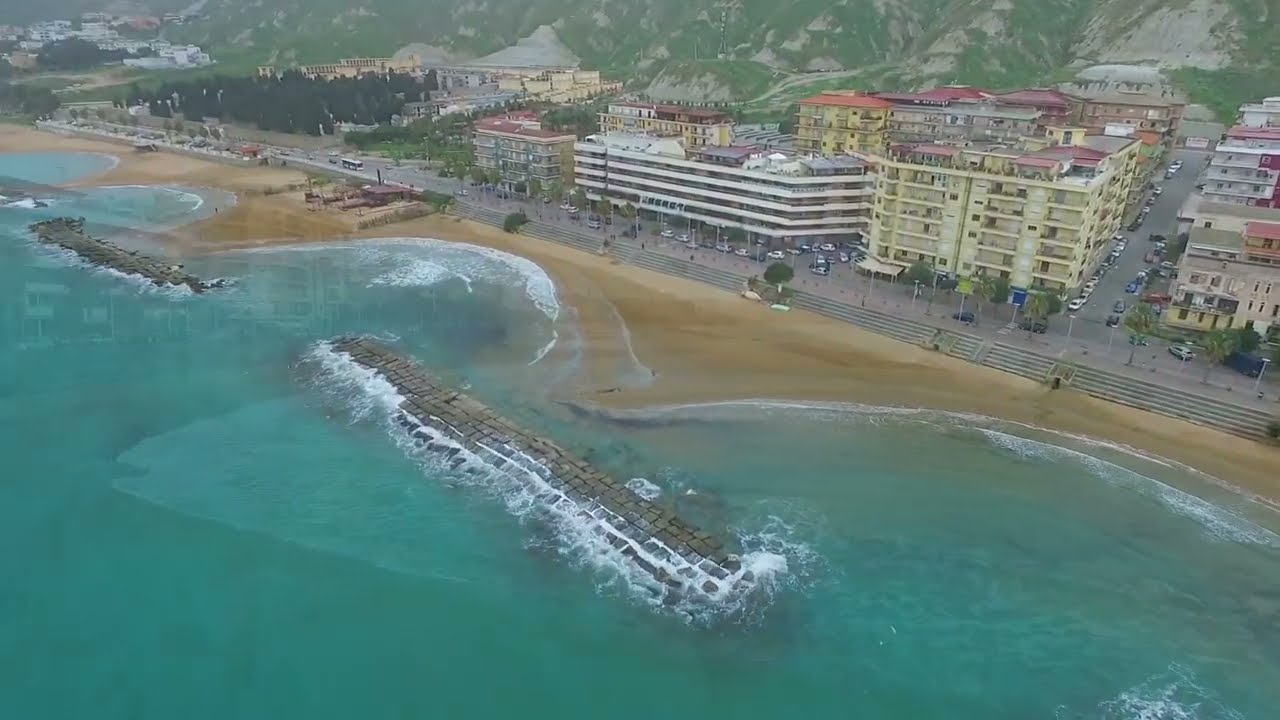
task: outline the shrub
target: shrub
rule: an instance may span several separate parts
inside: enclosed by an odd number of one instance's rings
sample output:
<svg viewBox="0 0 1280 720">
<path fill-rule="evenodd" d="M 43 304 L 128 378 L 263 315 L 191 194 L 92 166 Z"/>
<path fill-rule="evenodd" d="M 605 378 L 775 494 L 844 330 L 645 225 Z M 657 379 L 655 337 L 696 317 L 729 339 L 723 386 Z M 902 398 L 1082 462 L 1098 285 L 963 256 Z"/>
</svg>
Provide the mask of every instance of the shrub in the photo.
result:
<svg viewBox="0 0 1280 720">
<path fill-rule="evenodd" d="M 1271 420 L 1266 427 L 1266 434 L 1272 439 L 1280 439 L 1280 420 Z"/>
<path fill-rule="evenodd" d="M 504 221 L 503 226 L 504 231 L 511 233 L 517 232 L 521 226 L 529 222 L 527 217 L 521 210 L 507 215 Z"/>
</svg>

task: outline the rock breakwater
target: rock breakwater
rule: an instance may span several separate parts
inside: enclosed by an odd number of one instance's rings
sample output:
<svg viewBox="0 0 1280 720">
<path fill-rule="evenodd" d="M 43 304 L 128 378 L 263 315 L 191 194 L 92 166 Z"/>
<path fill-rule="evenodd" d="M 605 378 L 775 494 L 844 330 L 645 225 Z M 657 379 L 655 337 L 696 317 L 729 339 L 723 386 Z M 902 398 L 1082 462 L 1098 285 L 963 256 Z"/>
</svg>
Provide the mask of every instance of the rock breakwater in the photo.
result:
<svg viewBox="0 0 1280 720">
<path fill-rule="evenodd" d="M 664 601 L 677 601 L 682 597 L 703 597 L 715 600 L 750 589 L 756 580 L 751 571 L 713 535 L 690 524 L 671 509 L 643 499 L 618 480 L 598 470 L 550 440 L 515 425 L 481 403 L 440 383 L 413 361 L 368 338 L 345 338 L 333 340 L 329 347 L 388 381 L 402 398 L 395 421 L 429 451 L 438 453 L 453 471 L 470 472 L 469 459 L 479 459 L 488 469 L 520 478 L 544 506 L 588 524 L 591 533 L 652 580 L 664 594 Z"/>
<path fill-rule="evenodd" d="M 63 217 L 42 221 L 28 226 L 41 243 L 52 245 L 73 252 L 92 265 L 143 278 L 159 286 L 185 286 L 196 293 L 227 286 L 231 283 L 226 280 L 205 281 L 184 271 L 180 265 L 176 265 L 125 249 L 107 241 L 92 237 L 84 232 L 84 218 L 69 218 Z"/>
</svg>

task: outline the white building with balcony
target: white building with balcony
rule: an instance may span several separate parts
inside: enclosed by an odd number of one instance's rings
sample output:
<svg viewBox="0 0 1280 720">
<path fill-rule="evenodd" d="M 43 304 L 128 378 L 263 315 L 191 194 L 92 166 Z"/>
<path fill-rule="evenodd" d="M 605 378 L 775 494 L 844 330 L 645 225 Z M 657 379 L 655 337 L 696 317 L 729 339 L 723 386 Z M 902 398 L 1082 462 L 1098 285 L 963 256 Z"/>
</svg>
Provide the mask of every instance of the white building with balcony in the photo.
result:
<svg viewBox="0 0 1280 720">
<path fill-rule="evenodd" d="M 1280 209 L 1280 127 L 1250 127 L 1241 125 L 1231 128 L 1216 148 L 1204 177 L 1203 197 L 1210 202 Z"/>
<path fill-rule="evenodd" d="M 1239 124 L 1248 127 L 1260 128 L 1267 127 L 1280 127 L 1280 96 L 1264 98 L 1260 103 L 1247 103 L 1239 107 Z"/>
<path fill-rule="evenodd" d="M 703 234 L 723 228 L 739 228 L 761 242 L 780 244 L 816 239 L 845 240 L 868 229 L 873 201 L 874 178 L 868 163 L 846 156 L 829 158 L 797 156 L 750 146 L 709 146 L 687 149 L 681 139 L 622 133 L 600 133 L 574 144 L 574 179 L 591 200 L 606 200 L 615 205 L 631 204 L 644 214 L 680 226 L 701 227 Z"/>
</svg>

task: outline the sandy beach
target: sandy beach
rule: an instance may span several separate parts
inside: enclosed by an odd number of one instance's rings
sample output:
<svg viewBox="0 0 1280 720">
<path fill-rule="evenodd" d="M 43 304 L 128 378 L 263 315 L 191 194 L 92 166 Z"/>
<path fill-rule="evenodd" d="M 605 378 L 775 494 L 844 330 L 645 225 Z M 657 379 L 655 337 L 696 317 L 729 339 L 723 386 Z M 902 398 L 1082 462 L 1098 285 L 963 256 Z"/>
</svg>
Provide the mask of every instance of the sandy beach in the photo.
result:
<svg viewBox="0 0 1280 720">
<path fill-rule="evenodd" d="M 536 262 L 554 278 L 562 301 L 575 309 L 587 351 L 587 370 L 565 393 L 580 401 L 621 408 L 741 399 L 818 400 L 933 409 L 984 415 L 1120 444 L 1189 465 L 1280 507 L 1280 449 L 1188 423 L 1108 403 L 1069 390 L 1051 391 L 1046 386 L 889 339 L 804 311 L 780 313 L 703 284 L 665 276 L 567 248 L 446 216 L 435 216 L 354 234 L 352 220 L 337 213 L 308 211 L 298 193 L 263 196 L 260 189 L 303 181 L 302 173 L 280 168 L 237 167 L 165 153 L 137 154 L 120 145 L 9 127 L 0 129 L 0 152 L 44 150 L 106 152 L 122 158 L 117 168 L 81 184 L 175 184 L 212 187 L 237 192 L 237 206 L 176 233 L 172 240 L 178 253 L 197 253 L 274 244 L 322 241 L 350 236 L 375 237 L 420 236 L 482 245 L 518 254 Z M 656 375 L 653 383 L 641 388 L 619 387 L 618 371 L 633 355 Z"/>
</svg>

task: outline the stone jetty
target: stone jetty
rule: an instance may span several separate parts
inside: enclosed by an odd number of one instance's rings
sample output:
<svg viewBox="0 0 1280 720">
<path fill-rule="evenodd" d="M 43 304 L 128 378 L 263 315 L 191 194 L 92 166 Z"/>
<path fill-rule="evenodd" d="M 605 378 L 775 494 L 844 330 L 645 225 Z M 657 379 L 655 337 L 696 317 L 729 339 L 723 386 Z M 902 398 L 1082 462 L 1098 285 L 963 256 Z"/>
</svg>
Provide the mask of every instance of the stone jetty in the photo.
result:
<svg viewBox="0 0 1280 720">
<path fill-rule="evenodd" d="M 397 422 L 425 448 L 443 455 L 452 469 L 466 471 L 472 458 L 522 481 L 546 508 L 587 525 L 589 531 L 655 580 L 665 593 L 665 600 L 702 596 L 714 600 L 749 588 L 755 580 L 750 570 L 716 538 L 679 517 L 674 511 L 643 499 L 621 483 L 547 439 L 520 428 L 477 401 L 441 384 L 415 363 L 379 343 L 365 338 L 338 338 L 330 346 L 364 368 L 377 372 L 403 397 Z"/>
<path fill-rule="evenodd" d="M 168 263 L 118 246 L 107 241 L 89 236 L 84 230 L 84 219 L 63 217 L 42 221 L 31 225 L 30 230 L 35 233 L 40 242 L 57 246 L 75 253 L 91 264 L 144 278 L 157 285 L 185 286 L 197 293 L 230 285 L 226 280 L 204 281 L 182 270 L 181 266 Z"/>
</svg>

